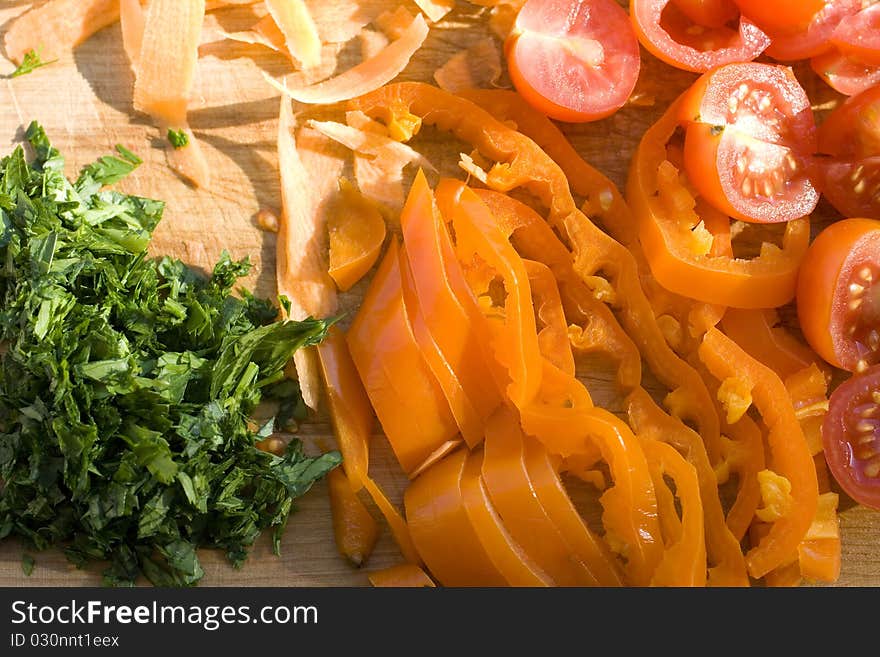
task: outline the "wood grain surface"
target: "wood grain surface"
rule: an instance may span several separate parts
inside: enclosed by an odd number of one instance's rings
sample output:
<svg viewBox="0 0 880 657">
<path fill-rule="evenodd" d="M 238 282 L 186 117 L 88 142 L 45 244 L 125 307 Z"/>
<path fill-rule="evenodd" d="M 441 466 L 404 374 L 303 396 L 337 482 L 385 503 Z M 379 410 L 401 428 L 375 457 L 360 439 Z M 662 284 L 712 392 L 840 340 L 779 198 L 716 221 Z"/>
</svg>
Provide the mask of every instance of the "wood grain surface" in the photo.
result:
<svg viewBox="0 0 880 657">
<path fill-rule="evenodd" d="M 216 182 L 211 191 L 193 190 L 166 168 L 162 137 L 145 116 L 135 114 L 131 99 L 132 76 L 123 52 L 118 24 L 101 31 L 68 57 L 24 77 L 8 78 L 15 67 L 0 56 L 0 153 L 5 154 L 22 139 L 23 130 L 32 119 L 40 121 L 66 158 L 69 176 L 121 143 L 142 156 L 145 164 L 119 186 L 124 192 L 167 200 L 166 216 L 155 233 L 153 252 L 174 254 L 197 266 L 210 267 L 224 248 L 237 257 L 249 256 L 255 266 L 249 282 L 263 296 L 274 296 L 274 235 L 259 230 L 254 217 L 260 208 L 279 209 L 280 199 L 275 141 L 279 102 L 277 93 L 263 80 L 263 71 L 276 77 L 290 72 L 289 62 L 267 50 L 223 40 L 220 32 L 247 29 L 256 19 L 251 8 L 233 8 L 208 16 L 191 111 L 191 127 L 204 146 Z M 268 535 L 259 539 L 243 569 L 233 570 L 219 553 L 204 552 L 205 586 L 355 586 L 368 584 L 367 572 L 401 562 L 401 557 L 386 529 L 365 568 L 355 569 L 337 554 L 333 540 L 326 486 L 320 483 L 298 502 L 298 512 L 291 518 L 279 558 L 272 554 Z M 643 51 L 642 70 L 637 92 L 654 103 L 628 106 L 602 122 L 564 128 L 579 151 L 619 185 L 623 184 L 631 155 L 641 134 L 696 76 L 669 68 Z M 839 586 L 880 586 L 880 514 L 857 506 L 842 495 L 843 566 Z M 437 25 L 400 79 L 431 81 L 434 70 L 458 50 L 490 35 L 486 10 L 459 0 L 456 10 Z M 75 570 L 57 550 L 36 554 L 36 568 L 29 578 L 21 573 L 21 545 L 12 540 L 0 542 L 0 586 L 99 585 L 101 569 Z M 399 503 L 406 483 L 383 437 L 376 435 L 371 451 L 371 473 Z M 621 411 L 611 373 L 592 361 L 580 361 L 577 368 L 597 402 Z M 428 130 L 417 145 L 440 170 L 454 170 L 460 150 L 444 136 Z M 838 97 L 809 72 L 797 70 L 816 107 L 829 108 Z M 332 432 L 324 412 L 301 429 L 307 443 L 333 445 Z M 0 0 L 0 38 L 11 20 L 30 4 L 16 0 Z M 363 281 L 340 300 L 344 309 L 355 308 L 367 281 Z M 355 42 L 341 51 L 340 71 L 360 55 Z M 838 217 L 824 202 L 816 212 L 816 227 Z M 782 311 L 790 323 L 794 315 L 790 308 Z"/>
</svg>

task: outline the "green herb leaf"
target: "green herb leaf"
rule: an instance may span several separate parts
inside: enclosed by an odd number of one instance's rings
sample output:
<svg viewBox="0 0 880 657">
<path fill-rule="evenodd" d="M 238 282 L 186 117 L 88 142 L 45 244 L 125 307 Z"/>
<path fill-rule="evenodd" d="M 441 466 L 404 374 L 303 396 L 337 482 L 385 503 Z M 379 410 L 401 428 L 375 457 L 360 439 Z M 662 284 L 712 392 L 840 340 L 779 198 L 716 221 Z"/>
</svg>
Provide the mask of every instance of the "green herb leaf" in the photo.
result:
<svg viewBox="0 0 880 657">
<path fill-rule="evenodd" d="M 189 138 L 186 132 L 182 130 L 176 130 L 169 128 L 167 133 L 167 137 L 172 146 L 176 149 L 180 149 L 186 147 L 189 143 Z"/>
<path fill-rule="evenodd" d="M 18 67 L 11 75 L 12 78 L 28 74 L 39 68 L 49 65 L 57 61 L 58 59 L 44 62 L 41 58 L 39 52 L 32 49 L 25 53 L 22 62 Z"/>
<path fill-rule="evenodd" d="M 21 567 L 24 575 L 29 577 L 33 573 L 35 566 L 35 561 L 34 557 L 29 554 L 25 553 L 22 556 Z"/>
</svg>

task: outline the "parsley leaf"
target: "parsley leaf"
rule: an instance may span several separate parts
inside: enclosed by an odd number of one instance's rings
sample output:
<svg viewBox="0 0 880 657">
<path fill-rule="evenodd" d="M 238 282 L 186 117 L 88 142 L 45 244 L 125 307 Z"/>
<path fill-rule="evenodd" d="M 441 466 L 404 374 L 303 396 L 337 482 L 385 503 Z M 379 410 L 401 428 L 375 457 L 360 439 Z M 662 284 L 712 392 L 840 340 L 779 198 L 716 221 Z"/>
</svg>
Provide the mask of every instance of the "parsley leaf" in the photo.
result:
<svg viewBox="0 0 880 657">
<path fill-rule="evenodd" d="M 186 132 L 182 130 L 176 130 L 169 128 L 167 135 L 169 141 L 175 149 L 180 149 L 187 146 L 189 143 L 189 138 Z"/>
<path fill-rule="evenodd" d="M 162 202 L 126 195 L 107 188 L 135 169 L 141 161 L 123 147 L 85 168 L 74 183 L 64 177 L 64 160 L 36 122 L 26 132 L 36 157 L 29 163 L 20 146 L 0 162 L 0 356 L 0 539 L 16 535 L 38 551 L 57 544 L 78 567 L 97 561 L 108 562 L 103 581 L 108 585 L 132 585 L 141 574 L 158 586 L 190 586 L 203 577 L 197 550 L 206 547 L 222 549 L 232 564 L 241 567 L 260 532 L 271 529 L 276 552 L 295 500 L 342 460 L 337 452 L 309 457 L 295 437 L 282 457 L 257 450 L 254 444 L 279 427 L 295 427 L 304 407 L 297 382 L 284 379 L 284 367 L 297 349 L 321 342 L 333 320 L 277 321 L 278 308 L 244 290 L 232 291 L 251 266 L 224 253 L 209 277 L 175 259 L 148 257 L 147 250 L 164 208 Z M 251 417 L 259 403 L 271 395 L 281 402 L 278 417 L 255 431 Z M 26 573 L 33 561 L 24 556 L 21 566 Z"/>
<path fill-rule="evenodd" d="M 43 62 L 38 51 L 31 49 L 24 54 L 22 62 L 10 76 L 11 77 L 18 77 L 32 72 L 37 69 L 53 63 L 57 61 L 57 59 Z"/>
</svg>

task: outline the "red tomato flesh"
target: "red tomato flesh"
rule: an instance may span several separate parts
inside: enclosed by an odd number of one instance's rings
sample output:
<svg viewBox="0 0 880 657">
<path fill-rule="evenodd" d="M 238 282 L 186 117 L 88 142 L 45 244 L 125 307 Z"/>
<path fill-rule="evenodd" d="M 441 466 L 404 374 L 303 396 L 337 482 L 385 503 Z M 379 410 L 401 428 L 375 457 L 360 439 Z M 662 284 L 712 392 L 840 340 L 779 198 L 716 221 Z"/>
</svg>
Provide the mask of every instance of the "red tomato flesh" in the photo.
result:
<svg viewBox="0 0 880 657">
<path fill-rule="evenodd" d="M 673 4 L 686 16 L 699 26 L 712 27 L 721 27 L 738 18 L 739 10 L 732 0 L 672 0 Z"/>
<path fill-rule="evenodd" d="M 833 48 L 834 44 L 830 41 L 832 34 L 838 25 L 845 17 L 857 13 L 861 8 L 861 0 L 826 0 L 825 4 L 813 17 L 807 27 L 793 31 L 771 32 L 772 42 L 765 53 L 780 61 L 793 61 L 810 58 L 826 52 Z"/>
<path fill-rule="evenodd" d="M 880 257 L 880 221 L 862 218 L 851 218 L 832 223 L 818 235 L 809 248 L 800 269 L 797 291 L 797 310 L 801 330 L 812 348 L 829 363 L 845 370 L 861 372 L 880 361 Z"/>
<path fill-rule="evenodd" d="M 830 471 L 843 490 L 858 503 L 874 509 L 880 509 L 880 365 L 851 378 L 837 387 L 830 397 L 829 410 L 822 425 L 822 434 L 825 457 Z"/>
<path fill-rule="evenodd" d="M 844 17 L 837 26 L 831 36 L 831 42 L 843 53 L 858 62 L 870 65 L 880 65 L 880 4 L 874 4 L 863 9 L 857 13 Z"/>
<path fill-rule="evenodd" d="M 653 54 L 663 61 L 681 69 L 697 72 L 703 72 L 725 63 L 751 61 L 764 51 L 770 43 L 770 38 L 752 22 L 744 17 L 740 17 L 738 26 L 734 29 L 725 24 L 718 27 L 700 25 L 691 20 L 686 13 L 670 0 L 630 0 L 630 15 L 640 42 Z"/>
<path fill-rule="evenodd" d="M 734 0 L 741 13 L 753 21 L 763 30 L 771 34 L 788 33 L 804 29 L 808 26 L 814 17 L 825 6 L 825 0 Z"/>
<path fill-rule="evenodd" d="M 820 162 L 822 192 L 837 210 L 846 216 L 858 216 L 880 219 L 880 86 L 876 85 L 849 99 L 830 114 L 819 129 L 819 152 L 833 156 Z"/>
<path fill-rule="evenodd" d="M 638 43 L 626 13 L 614 0 L 528 0 L 519 12 L 512 32 L 505 45 L 510 76 L 519 93 L 534 107 L 553 118 L 569 122 L 582 122 L 600 119 L 611 114 L 622 106 L 632 92 L 638 77 L 640 62 Z"/>
<path fill-rule="evenodd" d="M 849 96 L 856 95 L 880 83 L 880 66 L 872 66 L 854 60 L 835 49 L 812 58 L 810 62 L 812 70 L 823 79 L 827 84 L 840 93 Z"/>
<path fill-rule="evenodd" d="M 681 118 L 686 127 L 684 162 L 689 178 L 699 193 L 717 208 L 733 217 L 749 222 L 768 223 L 783 222 L 808 215 L 816 206 L 819 196 L 810 179 L 810 156 L 815 151 L 816 131 L 809 99 L 788 67 L 754 63 L 723 65 L 706 74 L 691 87 L 682 105 Z"/>
</svg>

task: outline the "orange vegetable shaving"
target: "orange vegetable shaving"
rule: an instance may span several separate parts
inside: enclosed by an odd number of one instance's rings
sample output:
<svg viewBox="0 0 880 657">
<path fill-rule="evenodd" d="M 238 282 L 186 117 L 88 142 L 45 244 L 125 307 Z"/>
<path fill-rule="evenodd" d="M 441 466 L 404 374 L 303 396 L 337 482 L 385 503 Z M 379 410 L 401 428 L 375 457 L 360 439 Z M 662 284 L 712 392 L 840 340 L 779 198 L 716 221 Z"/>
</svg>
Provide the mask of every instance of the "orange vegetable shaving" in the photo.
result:
<svg viewBox="0 0 880 657">
<path fill-rule="evenodd" d="M 428 587 L 432 588 L 436 586 L 434 582 L 421 568 L 412 564 L 402 564 L 377 571 L 372 572 L 368 576 L 371 583 L 374 587 L 396 587 L 400 588 L 405 587 L 411 588 Z"/>
<path fill-rule="evenodd" d="M 316 67 L 320 64 L 321 56 L 321 41 L 314 21 L 304 0 L 264 0 L 270 15 L 284 37 L 284 41 L 287 51 L 296 64 L 307 69 Z"/>
<path fill-rule="evenodd" d="M 434 78 L 440 88 L 455 93 L 467 89 L 495 86 L 502 73 L 500 54 L 494 39 L 487 38 L 478 41 L 470 47 L 455 54 L 442 66 L 435 71 Z"/>
<path fill-rule="evenodd" d="M 121 29 L 123 38 L 123 46 L 133 69 L 137 70 L 141 52 L 145 27 L 145 13 L 139 0 L 120 0 L 119 4 Z"/>
<path fill-rule="evenodd" d="M 440 20 L 455 7 L 455 0 L 414 0 L 416 4 L 419 8 L 431 22 L 436 22 Z"/>
<path fill-rule="evenodd" d="M 385 223 L 380 211 L 349 183 L 343 179 L 340 183 L 341 197 L 335 206 L 328 223 L 329 235 L 329 273 L 341 291 L 348 290 L 363 277 L 376 262 L 386 235 Z"/>
<path fill-rule="evenodd" d="M 372 552 L 379 535 L 378 525 L 354 490 L 349 480 L 341 469 L 334 469 L 328 476 L 329 494 L 335 539 L 338 551 L 356 567 L 364 565 Z"/>
<path fill-rule="evenodd" d="M 420 14 L 415 18 L 401 36 L 373 58 L 363 62 L 335 77 L 313 85 L 295 88 L 289 88 L 284 84 L 265 74 L 267 82 L 284 94 L 300 102 L 310 104 L 330 104 L 351 99 L 377 89 L 390 81 L 403 70 L 416 50 L 421 46 L 428 34 L 428 26 Z"/>
</svg>

